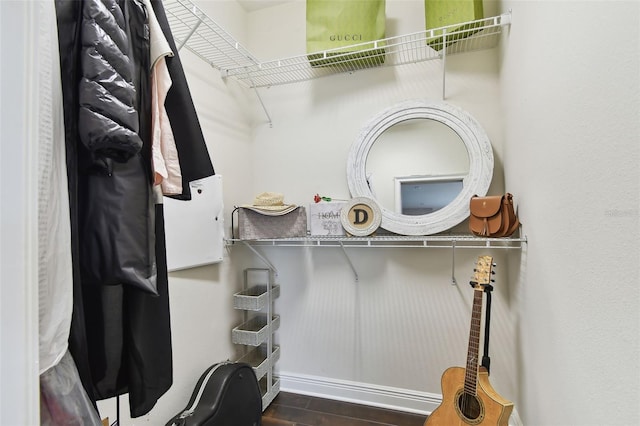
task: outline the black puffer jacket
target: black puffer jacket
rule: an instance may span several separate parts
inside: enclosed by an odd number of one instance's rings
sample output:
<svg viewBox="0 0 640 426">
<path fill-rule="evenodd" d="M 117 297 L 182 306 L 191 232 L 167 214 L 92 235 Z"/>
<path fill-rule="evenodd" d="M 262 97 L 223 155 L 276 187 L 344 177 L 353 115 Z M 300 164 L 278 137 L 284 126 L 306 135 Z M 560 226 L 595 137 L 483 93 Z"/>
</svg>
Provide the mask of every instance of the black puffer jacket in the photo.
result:
<svg viewBox="0 0 640 426">
<path fill-rule="evenodd" d="M 122 162 L 127 160 L 140 151 L 143 143 L 138 134 L 139 126 L 139 117 L 136 109 L 137 95 L 134 83 L 134 64 L 131 56 L 132 46 L 126 30 L 127 24 L 123 11 L 115 0 L 104 0 L 100 1 L 85 1 L 83 5 L 83 15 L 81 33 L 82 45 L 81 62 L 82 76 L 79 89 L 79 134 L 82 142 L 95 158 L 109 158 Z"/>
<path fill-rule="evenodd" d="M 155 248 L 155 204 L 152 191 L 149 151 L 150 147 L 149 43 L 147 12 L 141 2 L 134 0 L 84 0 L 82 5 L 80 67 L 82 75 L 78 84 L 79 97 L 78 132 L 82 144 L 79 148 L 80 179 L 78 187 L 81 204 L 79 211 L 81 244 L 80 261 L 83 286 L 102 286 L 129 285 L 157 295 L 157 274 Z"/>
<path fill-rule="evenodd" d="M 131 418 L 147 414 L 172 384 L 172 349 L 162 204 L 155 205 L 155 257 L 150 253 L 144 254 L 157 262 L 157 298 L 133 285 L 99 285 L 104 277 L 90 277 L 96 270 L 90 261 L 100 260 L 107 265 L 106 257 L 109 240 L 99 234 L 96 208 L 109 209 L 116 219 L 117 235 L 132 235 L 131 227 L 137 223 L 147 228 L 148 220 L 143 217 L 142 202 L 147 202 L 144 193 L 151 185 L 138 183 L 144 175 L 150 181 L 146 157 L 150 126 L 144 122 L 150 119 L 145 102 L 144 72 L 149 66 L 134 66 L 133 79 L 138 100 L 139 134 L 145 143 L 141 151 L 124 164 L 111 161 L 115 165 L 112 175 L 117 179 L 112 182 L 104 172 L 95 170 L 88 149 L 79 140 L 79 84 L 82 74 L 80 69 L 81 38 L 83 2 L 104 0 L 55 0 L 57 10 L 65 116 L 65 128 L 72 234 L 72 253 L 74 261 L 74 305 L 69 345 L 82 380 L 92 402 L 128 392 Z M 165 35 L 176 53 L 167 63 L 173 84 L 167 97 L 166 106 L 178 149 L 184 182 L 183 189 L 189 190 L 189 181 L 212 175 L 214 171 L 205 143 L 161 0 L 152 0 L 152 4 Z M 128 57 L 137 62 L 141 56 L 145 26 L 138 22 L 139 15 L 135 0 L 117 0 L 123 10 L 133 54 Z M 101 195 L 127 183 L 127 199 L 113 207 L 110 195 Z M 130 261 L 141 252 L 137 245 L 122 255 Z M 135 183 L 122 172 L 135 173 Z M 87 245 L 93 234 L 95 246 Z M 188 200 L 191 195 L 187 192 L 181 196 Z"/>
</svg>

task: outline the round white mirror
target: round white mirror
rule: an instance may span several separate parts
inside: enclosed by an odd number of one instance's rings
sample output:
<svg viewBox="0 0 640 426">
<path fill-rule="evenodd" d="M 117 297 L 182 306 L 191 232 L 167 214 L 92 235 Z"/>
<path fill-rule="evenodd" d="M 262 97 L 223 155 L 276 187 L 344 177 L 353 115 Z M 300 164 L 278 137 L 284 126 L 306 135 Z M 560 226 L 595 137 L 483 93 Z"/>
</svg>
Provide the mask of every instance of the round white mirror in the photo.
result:
<svg viewBox="0 0 640 426">
<path fill-rule="evenodd" d="M 465 220 L 469 214 L 469 199 L 474 195 L 486 195 L 492 178 L 494 162 L 490 141 L 484 130 L 474 118 L 461 109 L 443 102 L 407 101 L 392 107 L 373 117 L 364 127 L 350 151 L 347 164 L 347 180 L 352 197 L 366 197 L 376 200 L 382 213 L 381 228 L 402 235 L 430 235 L 447 230 Z M 381 150 L 379 144 L 385 144 Z"/>
</svg>

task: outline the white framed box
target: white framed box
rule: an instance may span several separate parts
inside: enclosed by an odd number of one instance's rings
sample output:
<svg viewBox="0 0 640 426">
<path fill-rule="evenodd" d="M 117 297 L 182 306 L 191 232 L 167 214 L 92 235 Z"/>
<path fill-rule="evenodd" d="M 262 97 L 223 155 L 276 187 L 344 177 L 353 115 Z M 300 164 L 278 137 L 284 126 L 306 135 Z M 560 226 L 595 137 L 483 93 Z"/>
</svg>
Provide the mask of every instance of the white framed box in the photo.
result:
<svg viewBox="0 0 640 426">
<path fill-rule="evenodd" d="M 309 204 L 308 210 L 309 214 L 309 228 L 311 236 L 345 236 L 346 234 L 341 222 L 341 210 L 348 203 L 344 202 L 321 202 L 319 203 Z"/>
</svg>

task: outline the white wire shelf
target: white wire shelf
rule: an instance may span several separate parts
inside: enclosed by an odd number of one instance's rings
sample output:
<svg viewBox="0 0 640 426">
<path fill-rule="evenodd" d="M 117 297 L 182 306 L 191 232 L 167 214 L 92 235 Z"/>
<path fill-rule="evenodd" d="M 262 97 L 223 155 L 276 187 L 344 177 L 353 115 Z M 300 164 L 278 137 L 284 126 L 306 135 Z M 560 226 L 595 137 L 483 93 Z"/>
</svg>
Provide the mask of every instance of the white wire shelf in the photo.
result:
<svg viewBox="0 0 640 426">
<path fill-rule="evenodd" d="M 228 33 L 189 0 L 165 0 L 163 4 L 176 46 L 179 50 L 184 46 L 213 67 L 222 71 L 239 67 L 255 66 L 258 62 L 251 53 L 243 47 Z"/>
<path fill-rule="evenodd" d="M 230 244 L 237 242 L 254 246 L 303 247 L 339 247 L 372 248 L 378 247 L 389 248 L 466 248 L 470 249 L 487 248 L 510 249 L 521 249 L 527 242 L 527 236 L 502 238 L 485 238 L 468 235 L 458 235 L 408 236 L 397 236 L 377 236 L 363 237 L 313 236 L 303 237 L 249 240 L 239 239 L 227 239 L 225 243 Z"/>
<path fill-rule="evenodd" d="M 236 242 L 248 248 L 256 255 L 277 275 L 278 271 L 274 264 L 257 248 L 278 247 L 294 247 L 298 248 L 309 247 L 340 248 L 354 275 L 355 281 L 359 281 L 359 275 L 357 269 L 348 253 L 346 248 L 437 248 L 441 249 L 448 248 L 452 254 L 452 266 L 451 279 L 452 283 L 458 285 L 455 276 L 455 252 L 459 249 L 514 249 L 521 250 L 527 243 L 526 236 L 495 238 L 485 238 L 468 235 L 401 236 L 397 235 L 385 235 L 381 236 L 360 237 L 316 236 L 270 239 L 257 239 L 253 240 L 237 239 L 230 239 L 224 240 L 229 247 L 233 246 Z"/>
<path fill-rule="evenodd" d="M 164 7 L 178 48 L 185 47 L 215 68 L 220 70 L 223 76 L 233 78 L 250 88 L 266 87 L 304 81 L 335 74 L 382 66 L 395 66 L 443 58 L 448 55 L 492 48 L 497 45 L 502 28 L 512 22 L 510 13 L 482 19 L 354 45 L 265 62 L 258 61 L 253 55 L 189 0 L 165 0 Z"/>
</svg>

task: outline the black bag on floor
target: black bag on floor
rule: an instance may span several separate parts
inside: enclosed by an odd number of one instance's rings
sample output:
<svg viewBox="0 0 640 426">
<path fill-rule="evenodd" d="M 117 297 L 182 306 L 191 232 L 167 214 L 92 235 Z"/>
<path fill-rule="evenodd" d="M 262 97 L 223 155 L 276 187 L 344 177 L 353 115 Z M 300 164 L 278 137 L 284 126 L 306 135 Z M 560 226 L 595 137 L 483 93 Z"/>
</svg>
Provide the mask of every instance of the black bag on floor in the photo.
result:
<svg viewBox="0 0 640 426">
<path fill-rule="evenodd" d="M 247 364 L 234 362 L 225 362 L 212 365 L 201 376 L 198 381 L 186 408 L 171 419 L 165 426 L 261 426 L 262 404 L 261 392 L 253 368 Z"/>
</svg>

